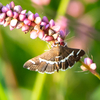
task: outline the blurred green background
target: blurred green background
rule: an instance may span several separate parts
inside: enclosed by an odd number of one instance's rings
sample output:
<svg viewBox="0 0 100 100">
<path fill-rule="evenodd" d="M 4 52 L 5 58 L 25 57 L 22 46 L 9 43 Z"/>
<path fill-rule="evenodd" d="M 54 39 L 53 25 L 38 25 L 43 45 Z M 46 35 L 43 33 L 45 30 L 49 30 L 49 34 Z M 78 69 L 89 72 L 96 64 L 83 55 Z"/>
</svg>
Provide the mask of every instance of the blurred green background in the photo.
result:
<svg viewBox="0 0 100 100">
<path fill-rule="evenodd" d="M 39 38 L 32 40 L 29 33 L 25 34 L 19 29 L 15 29 L 11 31 L 10 32 L 9 26 L 6 27 L 0 26 L 0 100 L 100 100 L 100 80 L 95 77 L 94 75 L 89 72 L 81 72 L 80 65 L 80 63 L 76 63 L 73 68 L 69 69 L 65 71 L 60 71 L 59 73 L 55 72 L 54 74 L 41 74 L 37 72 L 33 72 L 23 68 L 23 64 L 29 59 L 41 54 L 47 49 L 48 49 L 47 45 L 49 45 L 47 43 L 39 39 Z M 85 26 L 89 25 L 89 27 L 92 27 L 96 30 L 94 31 L 89 33 L 90 30 L 91 32 L 91 28 L 90 28 L 88 32 L 87 29 L 85 32 L 91 35 L 92 35 L 92 39 L 90 36 L 86 35 L 85 38 L 87 37 L 87 41 L 82 42 L 86 46 L 83 48 L 87 51 L 86 52 L 90 58 L 92 54 L 93 59 L 97 66 L 97 72 L 100 73 L 100 1 L 98 0 L 83 0 L 79 1 L 75 0 L 74 2 L 78 2 L 82 5 L 77 5 L 77 3 L 76 4 L 76 6 L 70 4 L 74 1 L 71 0 L 52 0 L 46 5 L 39 5 L 33 4 L 33 2 L 29 0 L 14 0 L 15 5 L 21 5 L 23 9 L 29 10 L 34 13 L 38 12 L 41 17 L 46 16 L 50 19 L 48 20 L 53 19 L 57 20 L 58 16 L 62 15 L 62 16 L 66 14 L 66 18 L 68 17 L 69 20 L 73 22 L 70 23 L 72 24 L 68 23 L 67 28 L 69 27 L 70 33 L 66 39 L 76 36 L 80 35 L 82 38 L 83 34 L 83 32 L 81 35 L 81 32 L 77 31 L 77 28 L 82 25 L 76 25 L 77 22 L 82 23 L 80 22 L 84 22 Z M 5 5 L 11 2 L 11 0 L 1 0 L 0 2 L 4 5 Z M 66 41 L 71 47 L 72 42 L 74 46 L 73 38 Z M 78 13 L 74 11 L 78 7 L 80 7 Z M 81 27 L 80 30 L 84 30 L 84 27 Z"/>
</svg>

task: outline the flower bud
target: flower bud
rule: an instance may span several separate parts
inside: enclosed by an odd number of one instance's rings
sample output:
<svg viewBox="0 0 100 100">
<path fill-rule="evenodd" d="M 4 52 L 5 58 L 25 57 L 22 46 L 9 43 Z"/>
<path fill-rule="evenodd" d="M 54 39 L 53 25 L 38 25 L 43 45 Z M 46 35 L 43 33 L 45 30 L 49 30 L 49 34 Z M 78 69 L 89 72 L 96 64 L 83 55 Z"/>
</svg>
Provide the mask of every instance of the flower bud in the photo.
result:
<svg viewBox="0 0 100 100">
<path fill-rule="evenodd" d="M 23 28 L 21 27 L 25 24 L 22 22 L 18 22 L 16 28 L 17 29 Z"/>
<path fill-rule="evenodd" d="M 12 19 L 10 23 L 10 24 L 12 27 L 16 27 L 18 20 L 16 19 Z"/>
<path fill-rule="evenodd" d="M 53 40 L 55 39 L 51 36 L 46 36 L 44 40 L 48 42 Z"/>
<path fill-rule="evenodd" d="M 32 12 L 29 16 L 28 14 L 28 19 L 32 21 L 34 21 L 35 17 L 35 16 Z"/>
<path fill-rule="evenodd" d="M 60 33 L 60 37 L 63 39 L 65 39 L 66 36 L 65 31 L 64 33 L 61 29 L 59 32 Z"/>
<path fill-rule="evenodd" d="M 29 26 L 27 25 L 23 25 L 22 27 L 22 31 L 25 32 L 29 31 Z"/>
<path fill-rule="evenodd" d="M 33 29 L 30 33 L 30 38 L 34 39 L 38 37 L 38 32 L 34 30 Z"/>
<path fill-rule="evenodd" d="M 10 5 L 8 4 L 6 6 L 10 11 Z"/>
<path fill-rule="evenodd" d="M 51 27 L 55 26 L 55 23 L 53 19 L 51 19 L 49 23 L 50 27 Z"/>
<path fill-rule="evenodd" d="M 51 29 L 49 29 L 49 33 L 47 34 L 52 35 L 54 34 L 54 31 Z"/>
<path fill-rule="evenodd" d="M 5 21 L 3 20 L 4 21 L 0 21 L 0 25 L 3 25 Z"/>
<path fill-rule="evenodd" d="M 5 19 L 6 15 L 5 13 L 1 13 L 0 15 L 0 19 L 3 20 Z"/>
<path fill-rule="evenodd" d="M 57 38 L 58 42 L 63 42 L 64 40 L 60 37 Z"/>
<path fill-rule="evenodd" d="M 45 27 L 45 29 L 48 29 L 49 28 L 49 24 L 48 23 Z"/>
<path fill-rule="evenodd" d="M 90 66 L 91 63 L 92 65 L 93 61 L 89 58 L 85 58 L 84 61 L 85 64 L 89 66 Z"/>
<path fill-rule="evenodd" d="M 96 70 L 96 64 L 94 63 L 93 62 L 90 66 L 90 67 L 92 70 Z"/>
<path fill-rule="evenodd" d="M 49 23 L 48 19 L 45 15 L 42 19 L 43 22 Z"/>
<path fill-rule="evenodd" d="M 3 6 L 2 8 L 2 12 L 5 13 L 9 10 L 6 6 Z"/>
<path fill-rule="evenodd" d="M 26 17 L 25 15 L 21 14 L 20 13 L 19 18 L 20 21 L 24 21 Z"/>
<path fill-rule="evenodd" d="M 39 17 L 39 14 L 37 13 L 35 13 L 34 18 Z"/>
<path fill-rule="evenodd" d="M 13 12 L 13 18 L 16 19 L 18 18 L 19 14 L 17 12 Z"/>
<path fill-rule="evenodd" d="M 80 67 L 83 71 L 87 71 L 88 69 L 82 65 Z"/>
<path fill-rule="evenodd" d="M 56 25 L 51 28 L 56 32 L 59 32 L 60 30 L 60 26 Z"/>
<path fill-rule="evenodd" d="M 56 33 L 52 35 L 55 40 L 58 38 L 59 34 L 57 33 Z"/>
<path fill-rule="evenodd" d="M 16 27 L 13 27 L 10 25 L 9 24 L 10 30 L 12 30 Z"/>
<path fill-rule="evenodd" d="M 29 25 L 31 25 L 31 21 L 30 20 L 26 18 L 25 20 L 24 18 L 24 24 Z"/>
<path fill-rule="evenodd" d="M 19 12 L 17 13 L 21 13 L 22 9 L 23 8 L 19 5 L 18 5 L 14 7 L 14 11 Z"/>
<path fill-rule="evenodd" d="M 38 36 L 42 41 L 44 36 L 44 31 L 40 30 L 38 33 Z"/>
<path fill-rule="evenodd" d="M 11 1 L 10 4 L 10 8 L 13 9 L 14 9 L 15 5 L 13 1 Z"/>
<path fill-rule="evenodd" d="M 36 17 L 34 22 L 37 24 L 40 24 L 41 22 L 41 18 L 40 17 Z"/>
<path fill-rule="evenodd" d="M 21 13 L 21 14 L 25 15 L 26 14 L 26 10 L 22 10 Z"/>
<path fill-rule="evenodd" d="M 8 10 L 7 12 L 7 16 L 12 17 L 13 17 L 13 13 L 12 10 Z"/>
</svg>

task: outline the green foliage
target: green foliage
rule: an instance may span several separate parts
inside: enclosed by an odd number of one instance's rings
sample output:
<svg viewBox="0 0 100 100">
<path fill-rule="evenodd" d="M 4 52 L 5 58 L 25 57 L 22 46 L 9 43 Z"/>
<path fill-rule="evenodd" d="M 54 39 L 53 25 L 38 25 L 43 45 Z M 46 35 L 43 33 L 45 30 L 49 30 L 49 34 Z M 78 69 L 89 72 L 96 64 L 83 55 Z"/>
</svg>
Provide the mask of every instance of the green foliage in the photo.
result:
<svg viewBox="0 0 100 100">
<path fill-rule="evenodd" d="M 38 38 L 34 40 L 30 39 L 30 35 L 29 33 L 25 34 L 20 30 L 15 29 L 12 31 L 10 31 L 9 27 L 6 27 L 0 26 L 0 100 L 100 100 L 100 95 L 99 97 L 100 91 L 100 81 L 93 75 L 89 72 L 79 72 L 80 70 L 80 64 L 78 63 L 75 64 L 74 67 L 63 72 L 60 71 L 59 73 L 55 72 L 55 73 L 51 75 L 45 74 L 41 74 L 37 72 L 33 72 L 23 68 L 23 64 L 29 59 L 38 55 L 42 54 L 47 48 L 47 43 L 46 43 Z M 51 0 L 51 1 L 50 5 L 44 7 L 44 10 L 34 8 L 30 0 L 14 0 L 15 4 L 17 5 L 21 5 L 23 9 L 27 9 L 27 11 L 31 11 L 34 13 L 39 12 L 40 16 L 42 16 L 46 15 L 49 19 L 56 18 L 56 14 L 60 13 L 58 9 L 62 10 L 61 6 L 59 9 L 59 6 L 62 0 Z M 94 22 L 93 27 L 96 27 L 97 30 L 100 30 L 100 16 L 99 12 L 100 7 L 97 6 L 99 1 L 93 4 L 88 4 L 84 5 L 85 9 L 85 14 L 88 14 L 93 17 Z M 93 55 L 93 60 L 94 58 L 95 63 L 97 63 L 97 70 L 100 74 L 100 41 L 97 41 L 96 38 L 92 41 L 92 45 L 91 48 L 87 47 L 89 50 L 89 56 Z M 1 0 L 0 2 L 4 5 L 8 4 L 11 0 Z M 74 31 L 71 27 L 70 29 L 71 33 L 68 37 L 72 37 L 75 30 Z M 99 13 L 99 17 L 97 16 Z M 62 13 L 67 13 L 65 12 L 64 12 Z M 76 21 L 78 20 L 77 18 Z"/>
</svg>

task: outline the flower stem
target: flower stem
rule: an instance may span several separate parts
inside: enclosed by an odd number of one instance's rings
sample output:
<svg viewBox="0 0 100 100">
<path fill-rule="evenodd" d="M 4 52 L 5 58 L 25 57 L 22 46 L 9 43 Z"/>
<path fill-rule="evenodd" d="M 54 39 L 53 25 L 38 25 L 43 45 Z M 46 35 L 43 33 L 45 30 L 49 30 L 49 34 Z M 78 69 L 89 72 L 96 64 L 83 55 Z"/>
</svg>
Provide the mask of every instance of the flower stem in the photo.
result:
<svg viewBox="0 0 100 100">
<path fill-rule="evenodd" d="M 40 98 L 44 84 L 46 76 L 46 74 L 42 74 L 38 73 L 37 76 L 35 83 L 33 87 L 33 90 L 31 96 L 31 100 L 40 100 Z"/>
<path fill-rule="evenodd" d="M 94 70 L 90 69 L 90 67 L 80 60 L 78 61 L 86 68 L 93 74 L 100 80 L 100 76 L 99 73 L 98 73 Z"/>
</svg>

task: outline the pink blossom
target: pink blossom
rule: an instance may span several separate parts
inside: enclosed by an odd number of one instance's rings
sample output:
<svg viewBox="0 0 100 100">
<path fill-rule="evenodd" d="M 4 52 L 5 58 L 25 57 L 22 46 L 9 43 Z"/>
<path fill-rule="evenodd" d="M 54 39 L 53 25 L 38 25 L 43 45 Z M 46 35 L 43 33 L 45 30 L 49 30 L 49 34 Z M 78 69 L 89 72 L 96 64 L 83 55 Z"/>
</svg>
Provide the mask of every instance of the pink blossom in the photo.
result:
<svg viewBox="0 0 100 100">
<path fill-rule="evenodd" d="M 13 9 L 15 6 L 14 2 L 12 0 L 10 3 L 10 9 Z"/>
<path fill-rule="evenodd" d="M 22 31 L 25 32 L 29 31 L 29 26 L 27 25 L 23 25 L 22 27 Z"/>
<path fill-rule="evenodd" d="M 17 12 L 13 12 L 13 18 L 17 19 L 19 15 Z"/>
<path fill-rule="evenodd" d="M 12 10 L 8 10 L 7 12 L 7 16 L 12 17 L 13 17 L 13 13 Z"/>
<path fill-rule="evenodd" d="M 18 20 L 16 19 L 12 19 L 10 23 L 10 24 L 12 27 L 16 27 Z"/>
<path fill-rule="evenodd" d="M 55 39 L 51 36 L 46 36 L 45 39 L 45 41 L 49 41 L 48 42 L 53 40 Z"/>
<path fill-rule="evenodd" d="M 42 41 L 44 36 L 44 31 L 40 30 L 38 33 L 38 36 Z"/>
<path fill-rule="evenodd" d="M 14 7 L 14 11 L 19 12 L 17 13 L 21 13 L 22 9 L 23 8 L 19 5 L 18 5 Z"/>
<path fill-rule="evenodd" d="M 19 16 L 19 20 L 22 21 L 24 21 L 26 17 L 24 14 L 20 14 Z"/>
<path fill-rule="evenodd" d="M 5 13 L 9 10 L 6 6 L 3 6 L 2 8 L 2 12 Z"/>
<path fill-rule="evenodd" d="M 26 18 L 25 20 L 24 18 L 24 24 L 29 25 L 31 25 L 31 21 L 30 20 Z"/>
<path fill-rule="evenodd" d="M 53 19 L 52 18 L 49 22 L 50 27 L 56 26 L 55 25 L 55 23 Z"/>
<path fill-rule="evenodd" d="M 30 38 L 34 39 L 38 37 L 38 34 L 36 30 L 32 30 L 30 33 Z"/>
<path fill-rule="evenodd" d="M 84 61 L 85 64 L 89 66 L 94 62 L 89 58 L 85 58 Z"/>
<path fill-rule="evenodd" d="M 32 21 L 34 21 L 35 17 L 35 16 L 32 12 L 29 16 L 28 14 L 28 19 Z"/>
<path fill-rule="evenodd" d="M 42 23 L 41 22 L 41 18 L 40 17 L 36 17 L 35 19 L 35 23 L 38 24 Z"/>
<path fill-rule="evenodd" d="M 38 5 L 48 5 L 50 2 L 50 0 L 31 0 L 32 2 Z"/>
<path fill-rule="evenodd" d="M 49 22 L 47 17 L 45 15 L 42 19 L 42 21 L 48 23 Z"/>
</svg>

